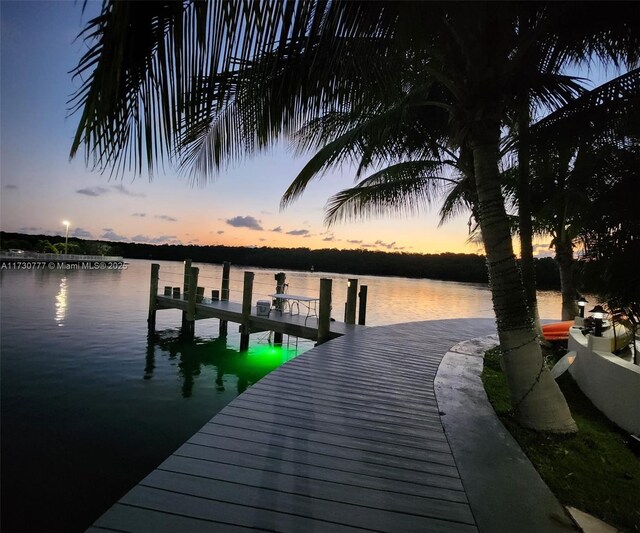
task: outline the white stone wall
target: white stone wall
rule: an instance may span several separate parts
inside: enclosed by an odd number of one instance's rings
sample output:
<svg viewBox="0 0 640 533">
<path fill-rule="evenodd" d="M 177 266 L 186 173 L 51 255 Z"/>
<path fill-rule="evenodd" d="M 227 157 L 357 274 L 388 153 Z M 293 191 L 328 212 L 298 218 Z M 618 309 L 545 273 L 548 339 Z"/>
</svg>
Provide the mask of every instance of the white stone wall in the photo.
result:
<svg viewBox="0 0 640 533">
<path fill-rule="evenodd" d="M 622 428 L 631 433 L 640 435 L 640 367 L 617 356 L 610 352 L 605 351 L 610 341 L 606 339 L 593 338 L 589 335 L 585 337 L 578 328 L 569 329 L 568 350 L 577 352 L 575 362 L 568 368 L 571 374 L 583 392 L 603 414 Z"/>
</svg>

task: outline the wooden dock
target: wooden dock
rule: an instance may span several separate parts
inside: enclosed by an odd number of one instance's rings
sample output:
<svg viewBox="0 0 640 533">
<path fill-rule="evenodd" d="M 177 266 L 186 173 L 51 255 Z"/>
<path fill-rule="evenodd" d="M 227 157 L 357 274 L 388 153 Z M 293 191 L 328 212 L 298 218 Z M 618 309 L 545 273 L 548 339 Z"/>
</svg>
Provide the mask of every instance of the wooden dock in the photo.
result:
<svg viewBox="0 0 640 533">
<path fill-rule="evenodd" d="M 316 341 L 320 344 L 332 339 L 364 328 L 366 312 L 367 286 L 362 286 L 358 294 L 358 279 L 348 279 L 347 300 L 345 304 L 345 322 L 339 322 L 331 319 L 332 301 L 332 279 L 319 279 L 319 296 L 286 294 L 286 274 L 281 272 L 275 275 L 274 300 L 265 302 L 268 314 L 264 314 L 265 306 L 252 305 L 254 273 L 244 272 L 242 303 L 229 301 L 229 286 L 230 264 L 224 262 L 220 290 L 211 289 L 211 298 L 205 297 L 205 288 L 198 286 L 199 268 L 192 266 L 191 260 L 185 260 L 183 287 L 165 286 L 159 295 L 160 264 L 151 264 L 148 325 L 150 333 L 155 332 L 156 314 L 158 310 L 177 309 L 182 311 L 182 335 L 193 339 L 196 320 L 214 318 L 220 320 L 220 336 L 225 338 L 229 322 L 240 324 L 240 351 L 248 350 L 250 333 L 274 331 L 274 344 L 281 344 L 283 334 Z M 300 305 L 304 305 L 313 302 L 313 314 L 300 315 Z M 356 302 L 360 298 L 358 321 L 356 325 Z M 289 312 L 285 312 L 284 305 L 289 302 Z M 298 312 L 294 315 L 292 301 Z"/>
<path fill-rule="evenodd" d="M 321 345 L 283 365 L 235 399 L 180 448 L 95 522 L 90 531 L 167 532 L 171 531 L 228 532 L 252 530 L 294 532 L 384 531 L 389 532 L 458 532 L 477 531 L 477 525 L 442 424 L 434 390 L 434 379 L 443 355 L 457 342 L 495 332 L 492 320 L 445 320 L 361 329 Z"/>
<path fill-rule="evenodd" d="M 268 317 L 258 316 L 256 306 L 252 306 L 248 319 L 248 325 L 252 333 L 267 331 L 272 331 L 316 341 L 318 340 L 318 317 L 307 317 L 303 314 L 296 314 L 282 313 L 273 309 Z M 195 320 L 214 318 L 240 324 L 243 322 L 242 304 L 229 301 L 208 301 L 195 304 Z M 187 312 L 188 301 L 166 296 L 157 295 L 157 309 L 179 309 Z M 363 328 L 364 326 L 335 321 L 330 323 L 329 340 Z"/>
</svg>

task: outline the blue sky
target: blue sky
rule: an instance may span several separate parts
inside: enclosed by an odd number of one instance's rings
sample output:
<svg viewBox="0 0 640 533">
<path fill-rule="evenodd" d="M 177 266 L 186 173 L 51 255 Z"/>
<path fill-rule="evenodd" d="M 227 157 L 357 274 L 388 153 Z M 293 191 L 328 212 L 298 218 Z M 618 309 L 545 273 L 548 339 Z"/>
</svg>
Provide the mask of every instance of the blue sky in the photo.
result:
<svg viewBox="0 0 640 533">
<path fill-rule="evenodd" d="M 279 208 L 280 197 L 305 162 L 305 158 L 296 158 L 283 145 L 235 166 L 204 187 L 194 186 L 188 180 L 169 170 L 157 173 L 151 181 L 145 176 L 126 175 L 117 181 L 87 168 L 82 155 L 69 162 L 69 151 L 78 118 L 68 115 L 68 99 L 81 83 L 69 74 L 82 54 L 84 46 L 76 37 L 89 17 L 97 12 L 100 3 L 90 1 L 83 16 L 81 1 L 2 1 L 0 5 L 1 58 L 0 129 L 1 230 L 31 233 L 58 234 L 64 233 L 63 220 L 71 221 L 70 234 L 81 237 L 143 242 L 305 247 L 360 248 L 414 252 L 480 252 L 478 245 L 467 244 L 467 217 L 463 216 L 438 229 L 437 210 L 412 217 L 375 219 L 340 224 L 329 229 L 323 224 L 323 206 L 332 194 L 353 184 L 349 170 L 332 174 L 312 184 L 302 198 L 282 213 Z"/>
</svg>

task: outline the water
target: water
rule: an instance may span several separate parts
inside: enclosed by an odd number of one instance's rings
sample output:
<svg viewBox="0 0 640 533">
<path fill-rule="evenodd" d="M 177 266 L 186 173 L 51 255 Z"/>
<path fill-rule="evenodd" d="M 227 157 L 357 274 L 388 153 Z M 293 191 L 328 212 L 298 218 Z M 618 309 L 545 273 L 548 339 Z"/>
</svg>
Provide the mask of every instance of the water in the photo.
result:
<svg viewBox="0 0 640 533">
<path fill-rule="evenodd" d="M 108 507 L 147 474 L 241 391 L 287 360 L 312 347 L 311 341 L 293 340 L 281 350 L 270 346 L 266 334 L 254 334 L 249 353 L 239 355 L 237 326 L 230 324 L 227 340 L 217 340 L 217 320 L 197 321 L 195 342 L 186 343 L 179 340 L 180 311 L 158 311 L 156 337 L 147 338 L 149 261 L 132 261 L 126 271 L 0 271 L 2 374 L 2 531 L 80 531 L 87 527 Z M 485 286 L 437 281 L 361 276 L 359 282 L 368 286 L 367 324 L 379 325 L 429 319 L 492 316 L 490 294 Z M 320 276 L 333 278 L 333 316 L 341 321 L 348 276 L 334 274 L 287 272 L 290 294 L 317 295 Z M 275 291 L 274 270 L 252 269 L 255 273 L 254 302 Z M 160 285 L 182 286 L 182 263 L 161 262 Z M 200 283 L 209 291 L 220 286 L 221 266 L 200 264 Z M 557 318 L 560 312 L 559 293 L 540 293 L 542 317 Z M 243 268 L 231 268 L 230 300 L 241 301 Z"/>
</svg>

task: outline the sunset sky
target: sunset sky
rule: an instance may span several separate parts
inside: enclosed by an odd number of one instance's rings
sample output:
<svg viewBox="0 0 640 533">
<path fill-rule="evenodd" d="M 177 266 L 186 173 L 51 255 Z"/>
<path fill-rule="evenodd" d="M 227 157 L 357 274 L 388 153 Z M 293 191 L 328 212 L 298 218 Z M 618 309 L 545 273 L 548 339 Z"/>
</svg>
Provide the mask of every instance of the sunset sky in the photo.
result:
<svg viewBox="0 0 640 533">
<path fill-rule="evenodd" d="M 64 1 L 30 2 L 1 0 L 0 4 L 1 40 L 1 199 L 0 226 L 2 230 L 29 233 L 64 234 L 63 220 L 70 220 L 70 235 L 86 238 L 156 243 L 178 243 L 325 248 L 365 248 L 379 250 L 429 253 L 444 252 L 481 252 L 479 245 L 467 244 L 467 215 L 438 228 L 438 204 L 429 212 L 414 217 L 373 219 L 343 223 L 328 229 L 323 222 L 323 208 L 330 195 L 353 184 L 353 174 L 348 168 L 312 183 L 302 198 L 282 212 L 279 207 L 280 197 L 306 161 L 304 157 L 296 157 L 284 146 L 236 165 L 205 186 L 197 186 L 170 169 L 158 171 L 155 177 L 126 175 L 120 180 L 87 169 L 82 154 L 70 162 L 69 151 L 77 122 L 77 116 L 68 116 L 67 101 L 81 83 L 69 74 L 83 52 L 83 42 L 75 39 L 86 21 L 98 11 L 99 3 L 90 1 L 83 15 L 82 2 Z"/>
</svg>

